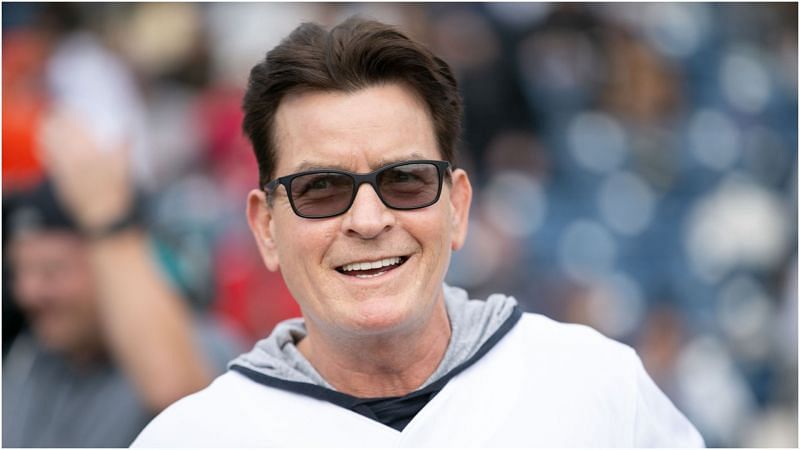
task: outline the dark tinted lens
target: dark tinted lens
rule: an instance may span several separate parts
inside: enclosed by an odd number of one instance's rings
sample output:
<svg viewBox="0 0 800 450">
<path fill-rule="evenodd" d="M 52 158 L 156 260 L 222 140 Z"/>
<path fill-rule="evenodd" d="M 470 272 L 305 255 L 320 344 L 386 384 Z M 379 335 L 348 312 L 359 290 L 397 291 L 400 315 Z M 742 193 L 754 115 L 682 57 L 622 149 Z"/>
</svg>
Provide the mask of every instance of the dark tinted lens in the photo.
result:
<svg viewBox="0 0 800 450">
<path fill-rule="evenodd" d="M 293 179 L 291 185 L 292 200 L 295 208 L 301 215 L 312 217 L 321 217 L 335 215 L 345 211 L 349 205 L 353 192 L 353 179 L 345 174 L 327 173 L 317 173 L 299 176 Z"/>
<path fill-rule="evenodd" d="M 377 180 L 382 197 L 389 206 L 394 208 L 409 209 L 423 207 L 433 203 L 439 192 L 439 175 L 436 165 L 424 163 L 414 163 L 394 167 L 384 171 L 379 175 Z"/>
</svg>

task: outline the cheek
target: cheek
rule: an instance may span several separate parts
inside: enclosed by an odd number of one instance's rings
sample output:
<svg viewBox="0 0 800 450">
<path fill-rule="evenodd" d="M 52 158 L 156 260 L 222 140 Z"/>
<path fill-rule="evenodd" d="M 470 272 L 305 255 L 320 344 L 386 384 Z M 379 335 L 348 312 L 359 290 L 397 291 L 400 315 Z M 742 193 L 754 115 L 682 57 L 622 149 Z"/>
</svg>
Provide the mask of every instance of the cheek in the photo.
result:
<svg viewBox="0 0 800 450">
<path fill-rule="evenodd" d="M 37 293 L 36 288 L 36 280 L 32 278 L 28 273 L 23 273 L 18 269 L 12 280 L 12 291 L 17 300 L 23 307 L 27 302 L 27 300 L 33 297 Z"/>
<path fill-rule="evenodd" d="M 408 216 L 407 220 L 403 222 L 403 227 L 421 246 L 429 264 L 435 266 L 431 273 L 436 273 L 447 270 L 452 234 L 451 217 L 448 208 L 442 207 L 437 209 L 425 210 L 423 214 Z"/>
<path fill-rule="evenodd" d="M 289 260 L 296 259 L 305 260 L 321 253 L 326 247 L 331 238 L 331 228 L 326 222 L 297 218 L 276 220 L 274 229 L 275 243 L 281 258 Z"/>
<path fill-rule="evenodd" d="M 299 220 L 283 218 L 275 222 L 275 242 L 282 273 L 287 280 L 287 284 L 294 281 L 314 275 L 322 266 L 327 251 L 335 238 L 337 227 L 333 219 L 323 221 Z"/>
<path fill-rule="evenodd" d="M 435 215 L 433 213 L 428 221 L 426 228 L 430 230 L 431 238 L 436 240 L 437 244 L 444 248 L 449 248 L 450 244 L 450 240 L 453 231 L 452 220 L 452 215 L 449 206 L 442 205 Z"/>
</svg>

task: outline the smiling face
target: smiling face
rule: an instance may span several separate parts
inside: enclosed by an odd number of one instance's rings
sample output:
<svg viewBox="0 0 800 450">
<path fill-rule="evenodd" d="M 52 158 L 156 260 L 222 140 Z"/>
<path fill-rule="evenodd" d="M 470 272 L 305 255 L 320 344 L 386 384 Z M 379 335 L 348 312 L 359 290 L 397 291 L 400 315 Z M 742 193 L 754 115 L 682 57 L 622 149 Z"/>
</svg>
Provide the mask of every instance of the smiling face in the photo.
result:
<svg viewBox="0 0 800 450">
<path fill-rule="evenodd" d="M 451 251 L 461 247 L 466 235 L 471 189 L 465 171 L 458 169 L 452 172 L 451 182 L 445 182 L 439 201 L 422 209 L 403 211 L 386 208 L 370 185 L 362 184 L 350 209 L 342 215 L 324 219 L 303 219 L 293 212 L 283 186 L 272 193 L 272 204 L 268 207 L 263 192 L 254 189 L 248 197 L 248 219 L 267 267 L 271 270 L 280 269 L 288 287 L 301 307 L 309 329 L 351 336 L 409 332 L 425 324 L 437 303 L 443 301 L 442 283 L 449 264 Z M 290 94 L 281 102 L 274 120 L 277 149 L 275 178 L 313 168 L 334 168 L 365 174 L 391 163 L 415 159 L 438 160 L 442 158 L 425 104 L 408 89 L 398 84 L 386 84 L 366 88 L 352 93 L 315 91 Z"/>
</svg>

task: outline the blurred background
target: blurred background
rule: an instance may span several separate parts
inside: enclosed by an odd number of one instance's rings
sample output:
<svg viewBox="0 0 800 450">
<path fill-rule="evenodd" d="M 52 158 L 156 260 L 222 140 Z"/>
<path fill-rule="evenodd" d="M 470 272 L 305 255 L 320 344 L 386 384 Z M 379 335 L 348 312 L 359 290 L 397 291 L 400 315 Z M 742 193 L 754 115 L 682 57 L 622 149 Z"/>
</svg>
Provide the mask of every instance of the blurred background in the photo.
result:
<svg viewBox="0 0 800 450">
<path fill-rule="evenodd" d="M 240 103 L 249 69 L 300 22 L 314 21 L 330 26 L 355 13 L 397 24 L 452 65 L 465 100 L 466 114 L 459 163 L 472 177 L 475 194 L 467 246 L 455 255 L 447 280 L 481 299 L 496 291 L 514 295 L 525 310 L 591 326 L 636 348 L 655 381 L 700 430 L 709 446 L 797 447 L 797 299 L 797 41 L 797 4 L 652 3 L 648 4 L 454 4 L 177 3 L 71 4 L 2 3 L 2 184 L 4 197 L 37 184 L 44 175 L 36 138 L 42 117 L 53 103 L 72 105 L 103 139 L 130 138 L 136 183 L 146 193 L 147 218 L 162 269 L 193 306 L 229 323 L 249 345 L 268 334 L 276 322 L 299 313 L 280 277 L 264 269 L 245 221 L 245 194 L 258 184 L 256 162 L 242 133 Z M 27 324 L 3 282 L 3 354 Z M 4 264 L 4 282 L 12 277 Z"/>
</svg>

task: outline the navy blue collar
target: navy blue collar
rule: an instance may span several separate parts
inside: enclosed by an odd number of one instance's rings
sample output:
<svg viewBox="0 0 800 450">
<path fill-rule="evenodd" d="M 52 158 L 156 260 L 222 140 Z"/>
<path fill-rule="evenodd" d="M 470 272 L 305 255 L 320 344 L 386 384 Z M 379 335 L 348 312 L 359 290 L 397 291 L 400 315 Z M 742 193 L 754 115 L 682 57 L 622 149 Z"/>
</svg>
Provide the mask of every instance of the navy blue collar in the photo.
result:
<svg viewBox="0 0 800 450">
<path fill-rule="evenodd" d="M 353 411 L 397 430 L 401 432 L 413 418 L 450 380 L 479 360 L 493 348 L 518 322 L 522 314 L 521 310 L 515 305 L 511 314 L 490 338 L 484 342 L 475 354 L 434 382 L 423 388 L 405 395 L 397 397 L 367 398 L 359 398 L 317 385 L 303 382 L 289 381 L 267 375 L 237 364 L 232 365 L 230 369 L 238 372 L 258 383 L 271 387 L 284 390 L 318 399 L 323 400 Z"/>
</svg>

